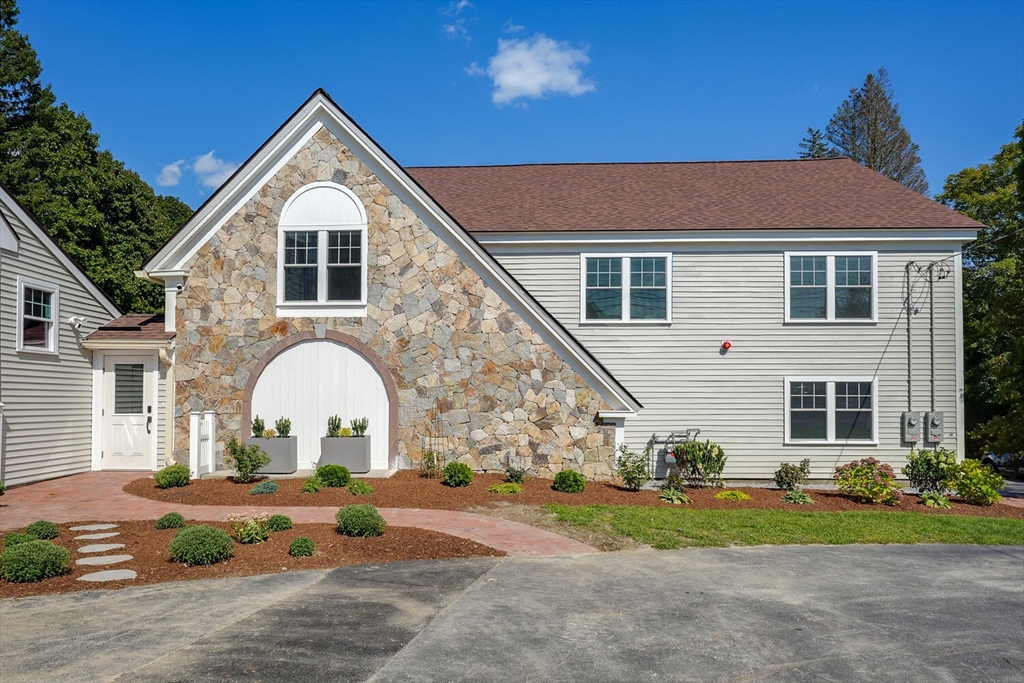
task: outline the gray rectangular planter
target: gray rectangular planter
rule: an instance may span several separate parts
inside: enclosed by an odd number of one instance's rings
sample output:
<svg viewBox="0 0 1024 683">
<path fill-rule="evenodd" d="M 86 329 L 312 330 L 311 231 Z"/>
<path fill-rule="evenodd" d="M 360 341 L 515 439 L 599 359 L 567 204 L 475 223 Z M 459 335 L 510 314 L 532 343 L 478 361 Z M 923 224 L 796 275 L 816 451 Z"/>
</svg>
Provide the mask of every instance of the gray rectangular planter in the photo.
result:
<svg viewBox="0 0 1024 683">
<path fill-rule="evenodd" d="M 258 474 L 293 474 L 297 469 L 297 436 L 291 436 L 283 438 L 249 438 L 246 444 L 257 445 L 272 458 L 269 464 L 258 470 Z"/>
<path fill-rule="evenodd" d="M 321 437 L 321 452 L 317 467 L 329 464 L 343 465 L 353 473 L 367 473 L 370 469 L 370 436 L 360 437 Z"/>
</svg>

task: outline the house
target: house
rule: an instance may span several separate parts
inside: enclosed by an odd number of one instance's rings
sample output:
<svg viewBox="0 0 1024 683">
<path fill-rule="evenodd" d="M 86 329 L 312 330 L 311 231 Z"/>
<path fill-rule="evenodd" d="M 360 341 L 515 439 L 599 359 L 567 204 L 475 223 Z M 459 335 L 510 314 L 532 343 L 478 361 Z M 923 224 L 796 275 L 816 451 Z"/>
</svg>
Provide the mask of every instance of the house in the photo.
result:
<svg viewBox="0 0 1024 683">
<path fill-rule="evenodd" d="M 912 447 L 930 443 L 963 450 L 963 382 L 960 248 L 981 226 L 847 159 L 669 164 L 579 164 L 404 169 L 326 95 L 318 90 L 199 210 L 139 273 L 165 286 L 167 310 L 162 339 L 168 416 L 166 460 L 186 461 L 195 450 L 197 415 L 210 415 L 218 454 L 230 437 L 248 438 L 251 418 L 291 418 L 302 468 L 316 463 L 328 416 L 369 417 L 373 469 L 410 467 L 430 448 L 486 471 L 520 464 L 545 477 L 570 466 L 593 478 L 610 477 L 617 445 L 662 453 L 673 434 L 692 428 L 726 448 L 728 477 L 769 477 L 780 462 L 811 458 L 814 477 L 828 476 L 837 464 L 872 455 L 899 467 Z M 136 337 L 109 327 L 100 330 L 110 348 Z"/>
<path fill-rule="evenodd" d="M 92 438 L 97 421 L 93 409 L 94 359 L 84 344 L 85 336 L 121 314 L 113 303 L 53 241 L 6 188 L 0 185 L 0 479 L 7 485 L 16 485 L 95 469 Z"/>
</svg>

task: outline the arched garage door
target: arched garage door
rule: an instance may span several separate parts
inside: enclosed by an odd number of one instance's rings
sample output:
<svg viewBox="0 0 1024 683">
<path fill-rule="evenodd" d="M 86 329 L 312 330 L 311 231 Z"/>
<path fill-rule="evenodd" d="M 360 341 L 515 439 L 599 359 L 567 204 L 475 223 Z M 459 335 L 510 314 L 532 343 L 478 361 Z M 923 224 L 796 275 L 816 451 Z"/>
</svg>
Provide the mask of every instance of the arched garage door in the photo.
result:
<svg viewBox="0 0 1024 683">
<path fill-rule="evenodd" d="M 280 416 L 288 417 L 292 423 L 292 434 L 297 436 L 298 466 L 302 469 L 314 466 L 320 455 L 320 438 L 326 435 L 327 421 L 330 416 L 339 415 L 346 427 L 353 418 L 367 417 L 370 423 L 367 433 L 371 438 L 371 469 L 388 469 L 389 421 L 389 402 L 383 381 L 376 370 L 365 357 L 348 347 L 330 340 L 321 339 L 299 343 L 284 350 L 272 359 L 258 378 L 252 395 L 251 416 L 261 416 L 269 430 Z"/>
</svg>

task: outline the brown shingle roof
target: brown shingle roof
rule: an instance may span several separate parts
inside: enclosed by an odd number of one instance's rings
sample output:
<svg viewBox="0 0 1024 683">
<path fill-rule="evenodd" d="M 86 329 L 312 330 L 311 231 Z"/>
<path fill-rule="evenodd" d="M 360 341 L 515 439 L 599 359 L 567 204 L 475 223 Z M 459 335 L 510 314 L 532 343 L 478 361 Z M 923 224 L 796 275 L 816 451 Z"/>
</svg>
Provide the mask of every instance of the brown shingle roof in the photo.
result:
<svg viewBox="0 0 1024 683">
<path fill-rule="evenodd" d="M 125 315 L 115 319 L 88 335 L 87 339 L 91 341 L 102 340 L 133 341 L 140 340 L 164 340 L 173 338 L 176 333 L 164 331 L 164 313 L 156 314 L 135 314 Z"/>
<path fill-rule="evenodd" d="M 887 228 L 982 228 L 980 224 L 846 158 L 810 160 L 654 163 L 567 164 L 465 167 L 426 167 L 405 169 L 464 227 L 471 232 L 748 229 Z"/>
</svg>

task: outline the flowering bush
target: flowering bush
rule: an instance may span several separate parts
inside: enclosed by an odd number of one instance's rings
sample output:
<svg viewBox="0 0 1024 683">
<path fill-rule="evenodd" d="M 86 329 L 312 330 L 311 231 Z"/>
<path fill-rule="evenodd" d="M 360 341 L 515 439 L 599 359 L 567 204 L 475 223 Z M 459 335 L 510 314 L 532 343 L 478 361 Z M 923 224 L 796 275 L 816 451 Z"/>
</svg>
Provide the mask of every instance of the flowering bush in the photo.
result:
<svg viewBox="0 0 1024 683">
<path fill-rule="evenodd" d="M 833 476 L 841 493 L 859 501 L 875 504 L 897 505 L 903 496 L 902 487 L 895 479 L 895 473 L 891 466 L 869 457 L 837 467 Z"/>
<path fill-rule="evenodd" d="M 958 470 L 956 453 L 942 448 L 937 448 L 933 450 L 924 450 L 912 453 L 908 457 L 908 464 L 902 469 L 902 473 L 909 479 L 910 484 L 916 488 L 922 493 L 936 493 L 943 496 L 949 492 L 957 476 Z"/>
<path fill-rule="evenodd" d="M 1003 487 L 1004 481 L 1002 476 L 976 460 L 964 460 L 960 465 L 953 485 L 958 496 L 969 504 L 988 506 L 997 502 L 1002 499 L 998 491 Z"/>
<path fill-rule="evenodd" d="M 247 544 L 260 543 L 267 540 L 270 532 L 268 515 L 264 513 L 252 516 L 241 513 L 228 515 L 226 520 L 231 526 L 235 537 L 240 543 Z"/>
</svg>

